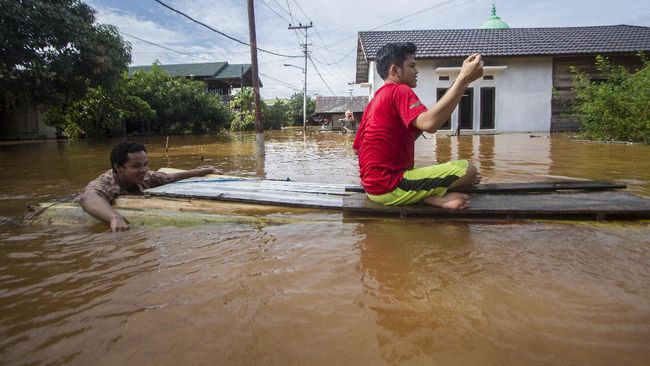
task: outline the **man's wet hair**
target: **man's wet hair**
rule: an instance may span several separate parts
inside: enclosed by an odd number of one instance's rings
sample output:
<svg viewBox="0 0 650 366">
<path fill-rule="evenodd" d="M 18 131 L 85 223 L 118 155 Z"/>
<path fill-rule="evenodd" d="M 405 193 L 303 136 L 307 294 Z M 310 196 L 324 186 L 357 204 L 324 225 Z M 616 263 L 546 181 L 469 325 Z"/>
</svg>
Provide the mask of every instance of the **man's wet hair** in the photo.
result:
<svg viewBox="0 0 650 366">
<path fill-rule="evenodd" d="M 110 156 L 111 168 L 115 171 L 118 166 L 123 166 L 129 160 L 128 154 L 142 151 L 146 152 L 145 146 L 139 143 L 130 141 L 125 141 L 114 146 L 111 152 Z"/>
<path fill-rule="evenodd" d="M 377 52 L 375 60 L 378 73 L 382 79 L 386 79 L 388 77 L 390 66 L 394 64 L 402 68 L 405 60 L 410 55 L 416 56 L 415 55 L 417 48 L 412 42 L 403 42 L 399 43 L 389 43 L 384 46 Z"/>
</svg>

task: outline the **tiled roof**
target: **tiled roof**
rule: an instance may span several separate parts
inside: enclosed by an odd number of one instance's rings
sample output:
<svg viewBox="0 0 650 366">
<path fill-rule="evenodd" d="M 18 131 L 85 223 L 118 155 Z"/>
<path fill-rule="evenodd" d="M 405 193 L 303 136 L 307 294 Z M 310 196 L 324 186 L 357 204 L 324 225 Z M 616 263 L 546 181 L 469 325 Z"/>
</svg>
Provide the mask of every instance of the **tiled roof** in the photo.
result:
<svg viewBox="0 0 650 366">
<path fill-rule="evenodd" d="M 363 112 L 363 111 L 368 103 L 368 97 L 362 96 L 347 97 L 329 96 L 317 96 L 316 103 L 315 113 L 345 113 L 345 111 L 349 109 L 353 112 Z"/>
<path fill-rule="evenodd" d="M 217 62 L 213 63 L 176 64 L 170 65 L 158 65 L 172 76 L 182 76 L 187 77 L 191 76 L 201 78 L 220 80 L 229 79 L 240 79 L 243 67 L 244 75 L 250 68 L 250 64 L 235 64 L 231 65 L 226 62 Z M 133 75 L 135 72 L 140 70 L 149 71 L 152 66 L 133 66 L 128 68 L 129 76 Z"/>
<path fill-rule="evenodd" d="M 549 28 L 472 29 L 452 30 L 379 31 L 359 32 L 359 38 L 367 61 L 373 60 L 378 50 L 384 45 L 391 42 L 413 42 L 418 48 L 416 58 L 425 58 L 465 57 L 472 53 L 479 53 L 485 56 L 515 56 L 624 53 L 643 51 L 650 51 L 650 27 L 622 25 L 604 26 Z"/>
</svg>

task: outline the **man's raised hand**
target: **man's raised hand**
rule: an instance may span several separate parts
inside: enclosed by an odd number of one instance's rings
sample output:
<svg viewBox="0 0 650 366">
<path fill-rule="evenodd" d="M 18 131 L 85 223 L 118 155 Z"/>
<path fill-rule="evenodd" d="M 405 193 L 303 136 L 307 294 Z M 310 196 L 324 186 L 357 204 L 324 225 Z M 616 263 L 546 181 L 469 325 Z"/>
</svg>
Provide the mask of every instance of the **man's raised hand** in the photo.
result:
<svg viewBox="0 0 650 366">
<path fill-rule="evenodd" d="M 466 58 L 463 62 L 463 64 L 459 75 L 459 79 L 464 83 L 469 84 L 483 76 L 483 63 L 482 58 L 480 54 L 473 54 Z"/>
</svg>

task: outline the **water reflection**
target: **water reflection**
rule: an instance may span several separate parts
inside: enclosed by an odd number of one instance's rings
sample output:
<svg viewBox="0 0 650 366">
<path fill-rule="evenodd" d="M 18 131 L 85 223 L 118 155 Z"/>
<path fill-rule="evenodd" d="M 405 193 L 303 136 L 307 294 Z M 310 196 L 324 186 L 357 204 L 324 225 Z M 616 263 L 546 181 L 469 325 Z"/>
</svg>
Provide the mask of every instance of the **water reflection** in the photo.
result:
<svg viewBox="0 0 650 366">
<path fill-rule="evenodd" d="M 458 341 L 453 332 L 463 333 L 462 328 L 451 331 L 450 327 L 461 326 L 471 314 L 463 314 L 463 299 L 449 297 L 449 293 L 471 277 L 482 272 L 481 264 L 473 260 L 471 232 L 469 225 L 463 224 L 458 225 L 411 223 L 405 228 L 404 222 L 384 222 L 380 225 L 373 223 L 360 224 L 357 231 L 364 238 L 359 244 L 361 254 L 358 268 L 366 295 L 362 305 L 375 312 L 377 324 L 382 328 L 375 341 L 380 345 L 382 357 L 390 364 L 399 364 L 403 362 L 419 364 L 431 359 L 431 355 L 444 351 Z M 461 319 L 454 320 L 459 314 Z"/>
<path fill-rule="evenodd" d="M 529 181 L 551 179 L 548 175 L 549 167 L 552 162 L 550 150 L 551 140 L 548 135 L 535 136 L 519 134 L 515 135 L 490 135 L 434 136 L 418 141 L 416 163 L 418 165 L 441 163 L 451 160 L 464 159 L 470 160 L 478 167 L 485 182 L 522 181 Z"/>
<path fill-rule="evenodd" d="M 452 365 L 483 364 L 600 364 L 614 354 L 632 364 L 643 364 L 641 354 L 649 356 L 646 344 L 650 339 L 650 305 L 646 297 L 650 292 L 650 273 L 646 261 L 650 252 L 646 227 L 611 227 L 594 232 L 593 226 L 527 225 L 481 225 L 460 223 L 386 221 L 358 224 L 360 260 L 357 270 L 365 292 L 360 304 L 374 313 L 379 329 L 375 338 L 382 357 L 389 364 L 425 364 L 438 363 Z"/>
</svg>

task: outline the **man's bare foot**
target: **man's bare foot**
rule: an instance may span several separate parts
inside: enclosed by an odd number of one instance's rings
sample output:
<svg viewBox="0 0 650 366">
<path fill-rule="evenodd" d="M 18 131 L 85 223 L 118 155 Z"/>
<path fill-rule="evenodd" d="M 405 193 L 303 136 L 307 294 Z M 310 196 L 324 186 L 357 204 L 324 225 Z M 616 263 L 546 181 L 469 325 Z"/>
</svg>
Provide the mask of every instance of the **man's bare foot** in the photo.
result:
<svg viewBox="0 0 650 366">
<path fill-rule="evenodd" d="M 476 185 L 480 184 L 481 180 L 482 177 L 481 177 L 480 173 L 477 172 L 476 176 L 472 184 L 475 185 Z"/>
<path fill-rule="evenodd" d="M 425 198 L 424 202 L 430 205 L 442 208 L 451 209 L 463 209 L 468 207 L 470 202 L 470 196 L 466 194 L 454 192 L 450 192 L 441 197 L 433 195 Z"/>
</svg>

